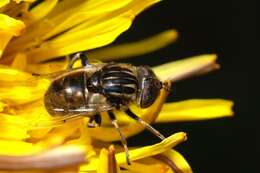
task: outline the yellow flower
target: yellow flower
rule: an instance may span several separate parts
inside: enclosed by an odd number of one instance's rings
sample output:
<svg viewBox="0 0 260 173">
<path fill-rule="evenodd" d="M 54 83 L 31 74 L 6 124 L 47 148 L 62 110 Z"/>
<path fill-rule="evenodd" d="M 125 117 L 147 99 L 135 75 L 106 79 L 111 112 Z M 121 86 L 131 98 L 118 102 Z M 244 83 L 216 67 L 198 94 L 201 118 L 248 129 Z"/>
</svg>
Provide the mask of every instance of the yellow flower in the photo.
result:
<svg viewBox="0 0 260 173">
<path fill-rule="evenodd" d="M 131 148 L 129 152 L 132 166 L 126 164 L 125 155 L 121 146 L 109 147 L 112 141 L 119 141 L 119 136 L 106 117 L 106 113 L 101 113 L 105 120 L 100 128 L 90 129 L 86 127 L 87 118 L 81 118 L 54 125 L 54 118 L 48 114 L 42 102 L 42 98 L 51 81 L 31 74 L 47 74 L 66 69 L 67 63 L 67 58 L 57 61 L 49 61 L 80 51 L 87 51 L 90 58 L 105 61 L 115 60 L 147 53 L 158 49 L 175 41 L 178 35 L 175 30 L 168 30 L 141 41 L 92 50 L 106 45 L 117 39 L 115 38 L 130 27 L 135 16 L 148 7 L 154 4 L 159 0 L 98 0 L 65 0 L 61 1 L 55 0 L 47 0 L 40 2 L 33 2 L 33 0 L 18 0 L 14 1 L 0 0 L 0 132 L 0 172 L 16 171 L 67 172 L 143 172 L 192 172 L 188 164 L 182 156 L 171 148 L 186 140 L 186 134 L 182 132 L 177 133 L 156 144 L 139 148 Z M 148 123 L 157 123 L 209 119 L 233 115 L 231 108 L 233 103 L 227 100 L 219 99 L 195 99 L 171 103 L 164 103 L 169 92 L 162 90 L 158 99 L 152 106 L 146 109 L 141 109 L 134 105 L 130 106 L 131 110 Z M 215 54 L 197 56 L 158 66 L 153 68 L 155 72 L 162 81 L 170 81 L 174 82 L 193 75 L 199 75 L 218 68 Z M 122 131 L 127 137 L 132 136 L 145 129 L 140 124 L 132 120 L 119 111 L 114 111 L 118 119 Z"/>
</svg>

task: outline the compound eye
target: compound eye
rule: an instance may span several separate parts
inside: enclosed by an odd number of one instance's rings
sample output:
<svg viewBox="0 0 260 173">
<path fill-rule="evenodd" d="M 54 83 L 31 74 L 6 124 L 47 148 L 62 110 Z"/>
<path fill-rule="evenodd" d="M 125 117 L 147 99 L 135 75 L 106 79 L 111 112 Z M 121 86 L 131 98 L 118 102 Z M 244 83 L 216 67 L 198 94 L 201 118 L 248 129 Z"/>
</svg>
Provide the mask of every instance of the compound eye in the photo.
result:
<svg viewBox="0 0 260 173">
<path fill-rule="evenodd" d="M 155 87 L 161 89 L 162 87 L 162 82 L 158 80 L 155 80 L 154 83 Z"/>
<path fill-rule="evenodd" d="M 158 96 L 161 88 L 162 86 L 160 81 L 156 79 L 152 78 L 148 78 L 143 81 L 143 88 L 140 94 L 140 107 L 142 108 L 146 108 L 150 106 L 154 103 Z"/>
</svg>

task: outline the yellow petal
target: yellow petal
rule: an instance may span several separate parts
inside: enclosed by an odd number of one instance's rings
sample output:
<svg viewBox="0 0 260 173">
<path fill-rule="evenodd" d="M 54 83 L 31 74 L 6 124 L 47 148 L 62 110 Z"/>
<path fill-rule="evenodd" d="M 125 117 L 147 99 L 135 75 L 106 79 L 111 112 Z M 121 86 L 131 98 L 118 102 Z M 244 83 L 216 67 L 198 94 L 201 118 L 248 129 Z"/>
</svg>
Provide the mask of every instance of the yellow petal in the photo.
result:
<svg viewBox="0 0 260 173">
<path fill-rule="evenodd" d="M 140 159 L 147 157 L 153 156 L 164 152 L 174 147 L 180 143 L 185 141 L 187 138 L 186 134 L 183 132 L 178 132 L 180 133 L 176 133 L 168 137 L 161 142 L 157 144 L 140 148 L 139 148 L 129 151 L 129 156 L 132 161 Z M 126 162 L 125 157 L 125 152 L 120 153 L 116 154 L 116 157 L 119 164 L 125 163 Z"/>
<path fill-rule="evenodd" d="M 6 104 L 0 101 L 0 112 L 2 112 L 6 106 Z"/>
<path fill-rule="evenodd" d="M 21 104 L 29 102 L 34 101 L 43 97 L 44 94 L 50 83 L 50 81 L 46 79 L 35 77 L 28 73 L 25 73 L 21 71 L 14 69 L 2 66 L 0 66 L 0 100 L 3 101 L 7 102 L 11 104 Z"/>
<path fill-rule="evenodd" d="M 11 68 L 6 66 L 1 66 L 0 64 L 0 86 L 4 86 L 8 84 L 9 83 L 17 82 L 28 81 L 32 79 L 32 78 L 31 74 L 23 72 L 19 70 Z"/>
<path fill-rule="evenodd" d="M 68 63 L 66 59 L 62 61 L 48 62 L 49 63 L 36 64 L 27 64 L 26 69 L 26 71 L 34 74 L 50 74 L 56 72 L 65 70 L 67 66 L 67 62 Z"/>
<path fill-rule="evenodd" d="M 0 0 L 0 8 L 4 6 L 9 3 L 9 0 Z"/>
<path fill-rule="evenodd" d="M 65 13 L 58 14 L 57 12 L 53 12 L 47 17 L 53 16 L 53 23 L 55 23 L 56 24 L 54 28 L 43 37 L 45 39 L 47 39 L 57 34 L 84 22 L 84 21 L 94 19 L 102 16 L 98 16 L 100 15 L 104 15 L 104 14 L 108 15 L 107 12 L 112 12 L 124 7 L 125 6 L 131 2 L 131 0 L 114 0 L 113 2 L 108 0 L 100 0 L 98 1 L 92 0 L 88 1 L 84 1 L 74 9 L 73 6 L 70 6 Z M 73 29 L 75 31 L 77 27 Z"/>
<path fill-rule="evenodd" d="M 34 49 L 26 53 L 28 57 L 28 61 L 32 63 L 44 61 L 54 57 L 63 56 L 72 53 L 85 50 L 91 49 L 105 45 L 111 42 L 122 32 L 129 28 L 130 24 L 131 24 L 128 16 L 123 16 L 112 21 L 109 20 L 104 23 L 105 24 L 97 25 L 91 31 L 91 28 L 88 28 L 79 32 L 74 33 L 62 36 L 60 36 L 56 39 L 46 42 L 39 48 Z M 94 32 L 98 32 L 95 35 Z"/>
<path fill-rule="evenodd" d="M 169 150 L 187 139 L 186 134 L 183 132 L 178 132 L 180 133 L 176 133 L 165 139 L 161 142 L 153 145 L 143 147 L 135 149 L 129 151 L 130 161 L 134 162 L 133 161 L 145 158 L 163 153 Z M 83 171 L 90 171 L 88 172 L 94 171 L 97 169 L 98 165 L 98 159 L 94 158 L 90 161 L 90 163 L 83 166 L 82 166 L 80 170 Z M 119 165 L 126 164 L 125 152 L 121 152 L 121 153 L 116 154 L 116 158 L 117 162 Z"/>
<path fill-rule="evenodd" d="M 1 132 L 0 137 L 1 139 L 16 140 L 21 140 L 26 139 L 30 137 L 27 133 L 27 130 L 18 126 L 11 125 L 7 124 L 4 124 L 0 123 L 0 128 Z"/>
<path fill-rule="evenodd" d="M 16 141 L 6 140 L 0 139 L 0 154 L 3 155 L 23 155 L 30 154 L 38 152 L 42 150 L 43 149 L 39 146 L 34 145 L 31 143 L 20 141 Z"/>
<path fill-rule="evenodd" d="M 55 169 L 55 173 L 58 170 L 56 169 L 65 167 L 67 168 L 70 166 L 74 166 L 78 167 L 82 163 L 86 162 L 85 155 L 86 151 L 84 147 L 83 146 L 75 145 L 63 145 L 63 146 L 52 148 L 41 152 L 24 154 L 20 156 L 18 155 L 0 155 L 0 169 L 2 170 L 15 171 L 19 171 L 30 172 L 33 170 L 39 170 L 40 172 L 44 171 L 49 172 Z"/>
<path fill-rule="evenodd" d="M 105 61 L 108 61 L 116 59 L 127 58 L 134 56 L 145 54 L 159 49 L 166 46 L 170 44 L 176 40 L 178 35 L 176 30 L 168 30 L 163 32 L 149 38 L 140 41 L 113 46 L 102 48 L 89 52 L 88 55 L 90 58 L 97 59 Z"/>
<path fill-rule="evenodd" d="M 37 114 L 32 114 L 27 115 L 28 112 L 25 107 L 24 111 L 24 115 L 23 113 L 11 114 L 4 113 L 0 113 L 0 129 L 3 133 L 0 134 L 0 138 L 9 139 L 14 139 L 19 140 L 28 138 L 33 136 L 33 135 L 29 133 L 29 130 L 33 127 L 31 127 L 33 123 L 31 122 L 35 121 L 37 121 L 33 119 L 37 119 L 39 111 Z M 50 130 L 46 129 L 48 130 L 44 133 L 41 131 L 37 136 L 38 138 L 43 136 Z M 8 110 L 11 108 L 6 108 L 6 111 L 12 112 L 13 111 L 15 113 L 18 111 L 16 110 Z M 38 121 L 40 121 L 40 120 L 36 120 Z"/>
<path fill-rule="evenodd" d="M 17 106 L 16 113 L 19 116 L 26 120 L 25 124 L 28 130 L 38 130 L 51 129 L 54 122 L 52 121 L 53 119 L 53 117 L 48 114 L 50 113 L 47 112 L 45 107 L 41 99 L 40 101 L 34 102 L 28 103 L 30 104 L 26 104 L 19 106 Z M 64 125 L 64 123 L 61 124 Z M 70 123 L 72 123 L 71 121 Z"/>
<path fill-rule="evenodd" d="M 12 126 L 19 127 L 27 131 L 33 129 L 34 126 L 34 129 L 36 125 L 43 120 L 50 120 L 51 118 L 51 116 L 49 115 L 44 107 L 45 106 L 39 106 L 34 103 L 30 102 L 29 104 L 17 105 L 16 104 L 13 108 L 11 105 L 5 109 L 5 113 L 1 113 L 0 120 L 1 125 L 8 125 Z"/>
<path fill-rule="evenodd" d="M 113 11 L 122 6 L 125 6 L 130 0 L 122 0 L 117 3 L 113 3 L 108 0 L 93 1 L 93 0 L 89 1 L 85 1 L 79 0 L 71 1 L 67 0 L 58 2 L 54 9 L 42 20 L 34 24 L 28 28 L 26 33 L 21 37 L 17 39 L 12 42 L 10 51 L 15 50 L 11 48 L 14 47 L 24 48 L 39 43 L 36 41 L 43 41 L 60 33 L 67 31 L 77 25 L 82 24 L 85 20 L 91 23 L 102 16 L 103 16 L 104 12 L 110 9 Z M 97 15 L 89 15 L 93 13 Z M 34 14 L 31 15 L 34 16 Z"/>
<path fill-rule="evenodd" d="M 21 30 L 25 27 L 22 21 L 17 20 L 6 15 L 2 14 L 0 14 L 0 32 L 1 34 L 6 33 L 8 33 L 12 35 L 16 36 L 20 35 Z"/>
<path fill-rule="evenodd" d="M 33 86 L 23 85 L 25 86 L 18 85 L 18 81 L 17 84 L 17 85 L 3 87 L 2 88 L 0 83 L 0 100 L 2 100 L 11 104 L 22 104 L 30 102 L 43 98 L 43 96 L 45 92 L 49 85 L 49 81 L 47 80 L 38 80 L 35 85 L 30 84 Z"/>
<path fill-rule="evenodd" d="M 97 173 L 120 173 L 120 169 L 117 163 L 116 164 L 115 154 L 115 150 L 113 146 L 110 146 L 109 148 L 109 152 L 108 150 L 103 148 L 100 153 L 98 165 L 97 169 Z"/>
<path fill-rule="evenodd" d="M 64 140 L 67 138 L 74 137 L 75 132 L 78 130 L 81 125 L 81 121 L 79 119 L 78 121 L 74 121 L 69 123 L 63 123 L 63 125 L 55 128 L 53 130 L 51 124 L 49 127 L 44 127 L 36 129 L 38 127 L 33 127 L 32 125 L 30 133 L 31 137 L 38 139 L 38 138 L 42 138 L 44 137 L 45 139 L 57 137 L 55 138 L 61 138 Z M 31 120 L 28 120 L 27 123 L 36 124 L 37 122 L 42 123 L 44 123 L 40 121 L 45 121 L 48 119 L 47 118 L 46 116 L 46 120 L 43 120 L 43 118 L 39 119 L 41 120 L 36 120 L 37 115 L 35 113 L 33 118 L 31 114 Z M 44 129 L 52 129 L 50 132 L 50 130 L 46 131 L 46 134 L 42 133 Z M 35 120 L 36 121 L 32 122 L 34 118 Z M 50 121 L 51 121 L 50 117 L 49 120 Z M 90 141 L 89 142 L 90 144 Z"/>
<path fill-rule="evenodd" d="M 19 53 L 15 56 L 15 57 L 11 65 L 12 68 L 20 70 L 24 70 L 26 68 L 27 64 L 27 58 L 25 54 Z"/>
<path fill-rule="evenodd" d="M 122 167 L 137 173 L 143 173 L 145 169 L 145 171 L 151 173 L 174 173 L 179 172 L 188 173 L 192 173 L 192 171 L 188 163 L 185 159 L 181 154 L 174 150 L 169 150 L 161 154 L 156 155 L 152 157 L 149 157 L 138 160 L 134 162 L 131 163 L 134 163 L 130 166 L 126 165 L 121 165 L 121 167 Z"/>
<path fill-rule="evenodd" d="M 159 97 L 155 102 L 153 105 L 146 109 L 142 109 L 138 108 L 134 105 L 133 104 L 130 108 L 135 114 L 139 116 L 145 121 L 148 123 L 150 123 L 154 121 L 159 113 L 162 106 L 167 96 L 168 92 L 162 89 Z M 94 138 L 103 141 L 113 141 L 121 139 L 118 133 L 115 129 L 114 127 L 102 127 L 102 126 L 98 128 L 89 129 L 91 133 L 89 134 Z M 124 126 L 120 126 L 120 129 L 125 136 L 127 137 L 132 136 L 144 130 L 144 128 L 139 122 L 135 121 L 133 122 L 128 124 Z M 124 116 L 128 116 L 126 114 L 121 111 L 116 111 L 115 113 L 116 117 Z M 102 114 L 102 117 L 107 116 L 104 114 Z"/>
<path fill-rule="evenodd" d="M 11 40 L 12 36 L 11 34 L 2 32 L 0 30 L 0 39 L 1 37 L 0 44 L 0 59 L 8 42 Z"/>
<path fill-rule="evenodd" d="M 233 102 L 228 100 L 218 99 L 189 99 L 191 100 L 179 101 L 181 102 L 168 103 L 164 104 L 162 110 L 156 120 L 156 122 L 160 123 L 163 122 L 170 122 L 187 121 L 204 120 L 218 118 L 224 117 L 228 116 L 228 117 L 233 115 L 232 106 L 233 106 Z"/>
<path fill-rule="evenodd" d="M 60 12 L 55 11 L 51 13 L 48 17 L 52 17 L 53 23 L 57 23 L 56 24 L 52 30 L 44 35 L 43 39 L 47 39 L 57 34 L 82 23 L 87 20 L 91 20 L 100 17 L 105 14 L 107 15 L 108 12 L 112 12 L 123 7 L 127 5 L 131 0 L 116 0 L 112 2 L 108 0 L 101 0 L 99 1 L 92 0 L 88 1 L 84 1 L 80 3 L 77 4 L 81 4 L 73 8 L 73 6 L 68 7 L 68 9 L 63 9 L 67 12 L 58 14 Z M 77 27 L 73 29 L 74 31 Z"/>
<path fill-rule="evenodd" d="M 157 160 L 150 157 L 146 158 L 140 160 L 137 160 L 133 162 L 131 162 L 131 165 L 121 165 L 121 167 L 126 169 L 130 172 L 138 173 L 142 173 L 146 172 L 151 173 L 168 173 L 169 169 L 169 167 L 165 164 L 161 163 Z"/>
<path fill-rule="evenodd" d="M 17 51 L 27 51 L 28 61 L 34 63 L 41 62 L 55 57 L 62 56 L 79 51 L 92 49 L 98 47 L 111 43 L 117 36 L 130 27 L 134 17 L 144 9 L 158 1 L 156 0 L 152 0 L 138 1 L 134 0 L 129 3 L 124 2 L 119 9 L 112 8 L 113 10 L 106 13 L 97 14 L 93 17 L 88 14 L 88 10 L 81 10 L 89 6 L 84 7 L 79 5 L 71 9 L 73 11 L 62 11 L 68 15 L 64 18 L 70 20 L 60 25 L 56 23 L 59 22 L 64 22 L 59 17 L 55 18 L 46 16 L 45 20 L 34 26 L 29 27 L 23 36 L 13 41 L 7 48 L 6 53 L 8 58 L 12 58 L 12 55 Z M 88 20 L 83 18 L 83 21 L 79 21 L 82 15 L 88 17 L 92 17 Z M 50 33 L 51 30 L 54 35 L 44 35 Z M 54 28 L 62 27 L 54 32 Z M 92 8 L 93 12 L 100 9 Z M 62 32 L 58 37 L 53 37 L 61 32 Z M 109 5 L 112 5 L 111 1 L 107 1 Z M 58 21 L 54 22 L 54 19 Z M 75 24 L 74 22 L 80 22 Z M 63 32 L 65 28 L 65 32 Z"/>
<path fill-rule="evenodd" d="M 30 13 L 32 17 L 33 22 L 34 22 L 41 19 L 47 15 L 55 6 L 57 4 L 58 0 L 46 0 L 41 3 L 37 5 L 33 8 L 30 11 Z"/>
<path fill-rule="evenodd" d="M 189 58 L 168 63 L 154 67 L 153 69 L 157 76 L 163 81 L 167 81 L 169 80 L 174 82 L 175 81 L 188 77 L 201 74 L 209 70 L 213 70 L 214 68 L 218 68 L 218 66 L 215 62 L 217 58 L 218 57 L 214 54 L 209 54 L 205 55 L 201 55 Z"/>
<path fill-rule="evenodd" d="M 178 152 L 174 150 L 170 150 L 165 152 L 161 155 L 171 160 L 174 165 L 170 166 L 173 167 L 173 170 L 177 168 L 176 167 L 184 173 L 192 173 L 192 170 L 190 166 L 183 156 Z M 163 157 L 160 158 L 164 159 Z M 157 158 L 159 158 L 158 156 Z"/>
<path fill-rule="evenodd" d="M 0 14 L 0 39 L 1 37 L 0 44 L 0 57 L 1 57 L 7 44 L 11 39 L 13 36 L 17 36 L 19 35 L 21 30 L 25 27 L 22 21 L 17 20 L 10 17 L 6 15 L 2 14 Z"/>
<path fill-rule="evenodd" d="M 19 3 L 23 1 L 28 2 L 34 2 L 36 0 L 13 0 L 17 3 Z"/>
<path fill-rule="evenodd" d="M 108 162 L 109 164 L 108 159 L 108 151 L 106 149 L 102 149 L 100 153 L 98 166 L 97 169 L 97 173 L 109 173 L 108 171 L 109 167 Z"/>
<path fill-rule="evenodd" d="M 79 129 L 77 133 L 79 133 L 79 137 L 75 139 L 70 140 L 66 143 L 73 144 L 91 144 L 91 137 L 90 137 L 88 129 L 85 122 L 79 120 L 76 122 L 70 123 L 69 127 L 70 126 L 78 126 Z"/>
</svg>

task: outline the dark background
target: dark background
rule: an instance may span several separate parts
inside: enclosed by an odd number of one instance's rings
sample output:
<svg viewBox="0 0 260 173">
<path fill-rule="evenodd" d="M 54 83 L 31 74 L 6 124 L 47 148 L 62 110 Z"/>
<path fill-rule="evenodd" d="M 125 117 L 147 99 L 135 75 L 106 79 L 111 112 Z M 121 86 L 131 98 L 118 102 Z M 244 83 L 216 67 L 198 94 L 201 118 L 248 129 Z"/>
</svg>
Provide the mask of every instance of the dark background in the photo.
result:
<svg viewBox="0 0 260 173">
<path fill-rule="evenodd" d="M 170 98 L 170 100 L 178 101 L 190 98 L 221 98 L 230 99 L 235 102 L 234 110 L 236 115 L 232 118 L 227 118 L 205 121 L 155 125 L 162 133 L 168 136 L 175 132 L 184 131 L 188 133 L 188 141 L 178 146 L 177 149 L 181 152 L 191 165 L 195 173 L 246 172 L 256 172 L 255 158 L 256 150 L 256 130 L 253 112 L 249 111 L 248 107 L 249 103 L 248 78 L 248 63 L 253 56 L 253 44 L 256 38 L 256 4 L 233 0 L 234 1 L 202 0 L 191 1 L 185 0 L 169 0 L 161 2 L 139 15 L 135 20 L 132 28 L 120 36 L 115 43 L 120 43 L 138 40 L 152 35 L 168 29 L 174 28 L 178 30 L 180 36 L 177 42 L 161 50 L 126 61 L 136 64 L 147 64 L 151 66 L 173 60 L 206 53 L 217 53 L 219 58 L 218 61 L 221 65 L 221 70 L 215 72 L 205 76 L 190 79 L 174 84 L 173 93 Z M 147 132 L 145 132 L 129 139 L 129 145 L 138 145 L 151 144 L 159 141 Z"/>
</svg>

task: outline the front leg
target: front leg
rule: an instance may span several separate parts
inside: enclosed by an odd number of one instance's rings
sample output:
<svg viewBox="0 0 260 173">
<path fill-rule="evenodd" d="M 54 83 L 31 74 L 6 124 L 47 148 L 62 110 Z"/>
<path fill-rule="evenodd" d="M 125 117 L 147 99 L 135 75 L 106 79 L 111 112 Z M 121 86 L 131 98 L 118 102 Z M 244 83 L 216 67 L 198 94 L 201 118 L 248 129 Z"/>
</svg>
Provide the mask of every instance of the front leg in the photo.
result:
<svg viewBox="0 0 260 173">
<path fill-rule="evenodd" d="M 129 152 L 127 144 L 127 142 L 126 138 L 120 129 L 118 124 L 117 121 L 117 120 L 113 112 L 112 111 L 108 111 L 108 114 L 112 124 L 113 124 L 120 136 L 121 142 L 125 150 L 126 157 L 126 161 L 128 165 L 131 165 L 129 157 Z"/>
<path fill-rule="evenodd" d="M 80 52 L 70 55 L 71 57 L 71 59 L 67 67 L 67 71 L 69 71 L 73 69 L 73 66 L 78 59 L 81 59 L 81 63 L 83 67 L 87 67 L 85 66 L 89 65 L 89 62 L 85 52 Z"/>
<path fill-rule="evenodd" d="M 147 123 L 139 117 L 129 109 L 128 108 L 125 112 L 128 116 L 132 118 L 138 122 L 142 125 L 153 134 L 162 140 L 166 139 L 165 138 L 159 131 L 154 128 L 149 124 Z"/>
</svg>

